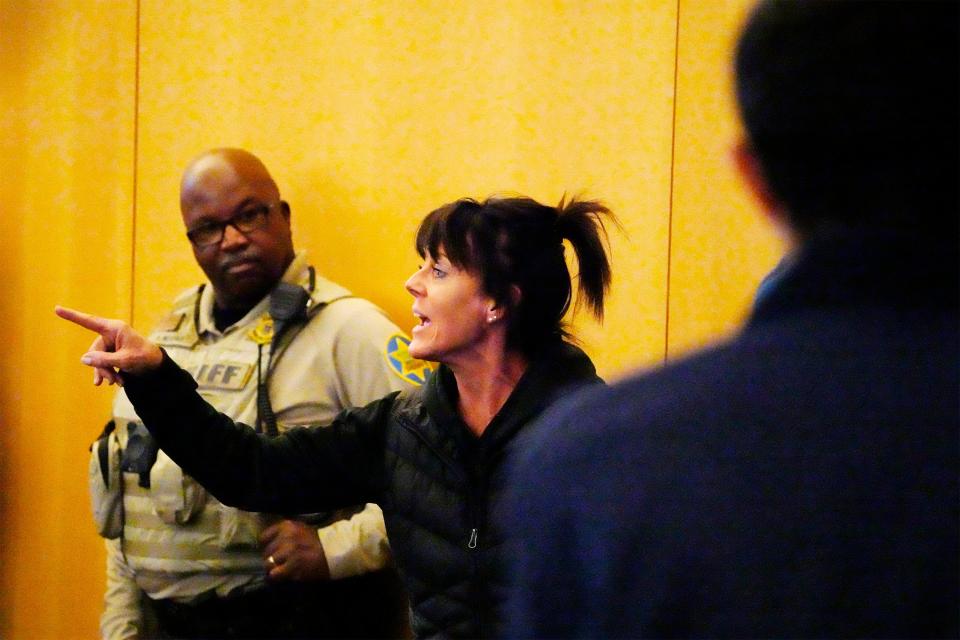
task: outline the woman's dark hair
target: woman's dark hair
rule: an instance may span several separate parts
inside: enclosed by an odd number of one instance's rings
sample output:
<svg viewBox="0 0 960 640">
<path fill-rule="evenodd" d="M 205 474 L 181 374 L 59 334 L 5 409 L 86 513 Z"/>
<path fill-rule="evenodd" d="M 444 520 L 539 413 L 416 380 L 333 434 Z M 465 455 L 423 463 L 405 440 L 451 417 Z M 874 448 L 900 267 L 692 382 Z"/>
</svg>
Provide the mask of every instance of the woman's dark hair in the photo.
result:
<svg viewBox="0 0 960 640">
<path fill-rule="evenodd" d="M 612 212 L 600 202 L 574 198 L 555 207 L 547 206 L 526 197 L 491 197 L 481 202 L 467 198 L 447 204 L 430 213 L 421 223 L 416 236 L 416 248 L 421 257 L 428 253 L 435 258 L 441 250 L 454 266 L 479 275 L 485 292 L 508 309 L 507 347 L 531 354 L 544 344 L 553 340 L 571 337 L 564 325 L 563 318 L 572 301 L 572 285 L 564 254 L 564 240 L 569 241 L 577 257 L 579 295 L 596 318 L 602 320 L 604 299 L 611 281 L 610 264 L 605 247 L 606 233 L 604 218 L 618 224 Z M 521 292 L 517 300 L 513 287 Z"/>
</svg>

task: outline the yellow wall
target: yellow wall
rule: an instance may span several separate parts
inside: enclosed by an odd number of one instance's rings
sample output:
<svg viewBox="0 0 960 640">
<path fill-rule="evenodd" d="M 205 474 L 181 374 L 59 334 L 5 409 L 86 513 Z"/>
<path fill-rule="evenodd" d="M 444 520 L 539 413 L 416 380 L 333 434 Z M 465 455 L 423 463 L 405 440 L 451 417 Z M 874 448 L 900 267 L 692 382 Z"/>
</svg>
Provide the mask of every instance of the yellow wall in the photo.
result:
<svg viewBox="0 0 960 640">
<path fill-rule="evenodd" d="M 91 340 L 50 317 L 54 303 L 70 300 L 112 315 L 127 315 L 130 308 L 134 146 L 135 10 L 126 3 L 35 2 L 28 5 L 1 0 L 0 9 L 0 80 L 3 114 L 0 135 L 0 279 L 0 324 L 4 345 L 0 382 L 0 500 L 0 638 L 92 638 L 104 582 L 102 546 L 90 524 L 85 483 L 87 447 L 108 415 L 109 395 L 91 390 L 89 373 L 79 370 L 77 357 Z"/>
<path fill-rule="evenodd" d="M 730 152 L 731 144 L 740 134 L 730 82 L 732 57 L 737 30 L 751 4 L 742 0 L 682 0 L 680 4 L 673 195 L 670 252 L 668 354 L 672 358 L 729 333 L 743 320 L 758 282 L 775 264 L 784 249 L 755 208 L 736 175 Z"/>
<path fill-rule="evenodd" d="M 758 279 L 776 260 L 777 246 L 731 173 L 725 150 L 737 132 L 728 89 L 728 50 L 747 0 L 549 1 L 545 0 L 292 2 L 154 0 L 99 2 L 0 0 L 0 79 L 4 113 L 0 160 L 0 283 L 0 324 L 9 339 L 0 376 L 0 638 L 94 637 L 103 585 L 103 555 L 89 519 L 85 487 L 86 447 L 106 418 L 111 391 L 89 388 L 89 374 L 76 360 L 90 339 L 51 316 L 56 302 L 128 319 L 147 330 L 176 292 L 201 278 L 178 220 L 178 174 L 189 158 L 210 146 L 243 146 L 261 155 L 293 209 L 296 244 L 308 248 L 322 273 L 379 303 L 405 328 L 413 324 L 402 282 L 418 261 L 411 244 L 416 224 L 429 210 L 457 197 L 515 190 L 554 203 L 565 192 L 604 198 L 619 214 L 626 232 L 612 235 L 615 283 L 604 326 L 582 319 L 575 326 L 604 374 L 611 377 L 653 364 L 728 331 L 740 319 Z"/>
<path fill-rule="evenodd" d="M 411 300 L 401 284 L 419 262 L 411 243 L 416 224 L 430 210 L 455 198 L 511 190 L 556 203 L 566 190 L 604 197 L 622 215 L 629 237 L 614 237 L 618 287 L 603 335 L 588 324 L 583 333 L 606 373 L 660 357 L 663 351 L 676 3 L 672 0 L 640 3 L 454 2 L 313 2 L 291 11 L 291 3 L 233 2 L 229 12 L 207 13 L 191 2 L 142 1 L 138 216 L 135 319 L 148 325 L 159 316 L 175 291 L 196 278 L 184 237 L 167 231 L 176 220 L 178 176 L 188 159 L 207 146 L 238 145 L 257 151 L 274 171 L 293 209 L 296 240 L 311 249 L 321 272 L 379 303 L 404 326 L 412 325 Z"/>
</svg>

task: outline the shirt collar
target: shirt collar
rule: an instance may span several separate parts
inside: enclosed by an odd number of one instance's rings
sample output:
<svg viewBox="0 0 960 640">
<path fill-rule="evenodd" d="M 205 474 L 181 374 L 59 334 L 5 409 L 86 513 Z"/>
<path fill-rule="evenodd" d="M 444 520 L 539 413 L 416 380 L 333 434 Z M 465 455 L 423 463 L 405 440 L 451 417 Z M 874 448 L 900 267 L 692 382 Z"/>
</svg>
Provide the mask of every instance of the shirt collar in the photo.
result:
<svg viewBox="0 0 960 640">
<path fill-rule="evenodd" d="M 208 283 L 201 293 L 197 321 L 197 333 L 201 336 L 208 332 L 214 335 L 223 335 L 215 326 L 213 314 L 215 295 L 213 286 Z M 282 276 L 281 281 L 304 286 L 309 286 L 309 268 L 307 260 L 307 251 L 299 250 Z M 229 332 L 232 327 L 245 326 L 260 317 L 268 313 L 269 305 L 269 292 L 237 322 L 223 333 Z"/>
</svg>

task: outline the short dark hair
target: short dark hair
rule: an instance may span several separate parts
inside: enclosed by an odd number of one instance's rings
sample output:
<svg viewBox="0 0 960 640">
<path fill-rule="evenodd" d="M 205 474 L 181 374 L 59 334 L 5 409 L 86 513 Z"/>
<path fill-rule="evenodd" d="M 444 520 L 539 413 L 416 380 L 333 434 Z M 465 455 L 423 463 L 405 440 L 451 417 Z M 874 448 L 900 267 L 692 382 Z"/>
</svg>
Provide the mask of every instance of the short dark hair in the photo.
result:
<svg viewBox="0 0 960 640">
<path fill-rule="evenodd" d="M 441 249 L 453 264 L 480 277 L 485 292 L 508 309 L 507 346 L 530 355 L 550 340 L 572 338 L 562 321 L 572 300 L 572 284 L 565 257 L 563 240 L 569 241 L 577 257 L 579 294 L 596 317 L 602 320 L 604 299 L 611 282 L 610 264 L 605 247 L 606 233 L 603 218 L 618 224 L 611 211 L 600 202 L 574 199 L 555 207 L 544 205 L 526 197 L 492 197 L 482 201 L 466 198 L 445 205 L 428 214 L 419 227 L 416 237 L 416 248 L 421 257 L 428 253 L 435 258 Z M 513 286 L 520 290 L 519 300 L 514 299 Z"/>
<path fill-rule="evenodd" d="M 810 234 L 825 226 L 894 225 L 942 233 L 957 228 L 958 122 L 958 4 L 955 0 L 944 2 L 899 2 L 891 0 L 764 0 L 754 9 L 740 39 L 736 56 L 737 97 L 748 135 L 773 192 L 786 204 L 793 227 Z"/>
</svg>

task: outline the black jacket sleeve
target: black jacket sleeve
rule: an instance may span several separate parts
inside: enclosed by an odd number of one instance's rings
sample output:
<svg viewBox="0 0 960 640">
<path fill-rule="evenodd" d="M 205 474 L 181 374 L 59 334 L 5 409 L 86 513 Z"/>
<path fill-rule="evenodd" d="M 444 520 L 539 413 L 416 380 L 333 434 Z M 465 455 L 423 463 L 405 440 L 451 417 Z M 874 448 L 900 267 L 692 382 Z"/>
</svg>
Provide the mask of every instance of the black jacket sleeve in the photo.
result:
<svg viewBox="0 0 960 640">
<path fill-rule="evenodd" d="M 224 504 L 250 511 L 281 513 L 303 513 L 340 508 L 367 502 L 378 502 L 384 485 L 384 449 L 385 435 L 396 392 L 363 408 L 343 411 L 330 426 L 295 428 L 271 439 L 217 411 L 199 396 L 195 380 L 165 355 L 160 369 L 138 376 L 126 375 L 126 392 L 136 411 L 163 450 L 179 465 Z"/>
</svg>

